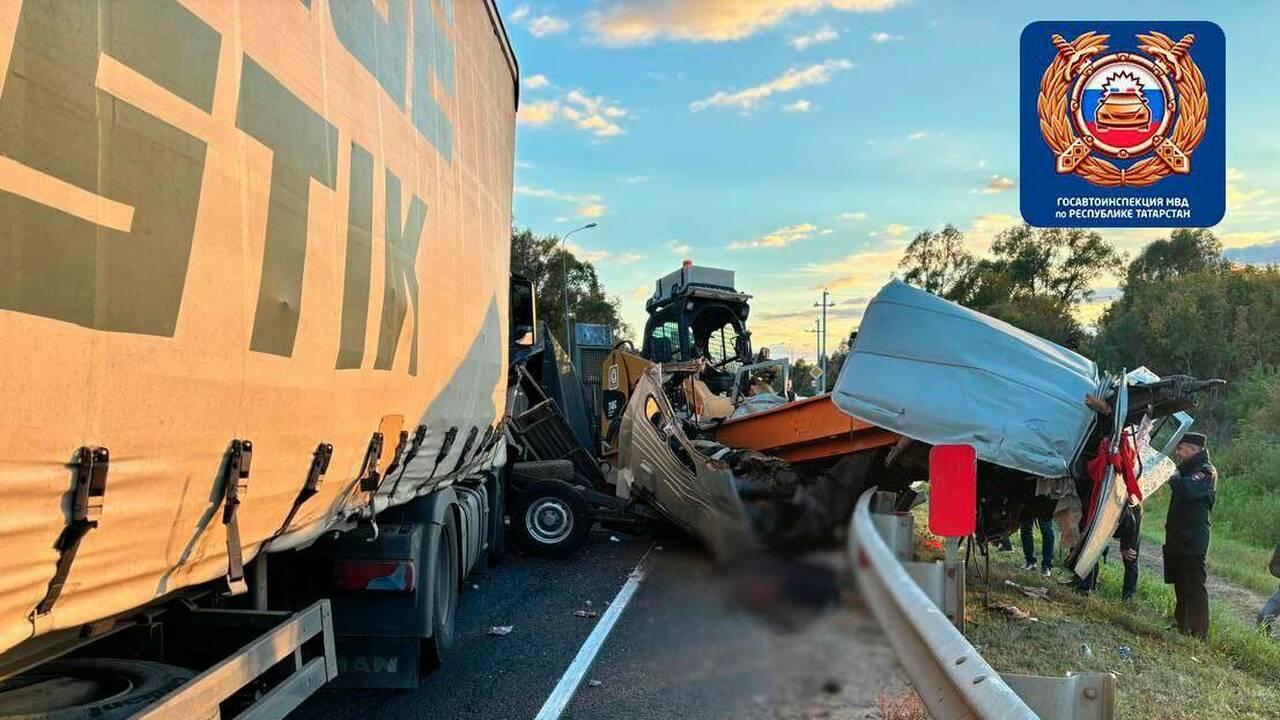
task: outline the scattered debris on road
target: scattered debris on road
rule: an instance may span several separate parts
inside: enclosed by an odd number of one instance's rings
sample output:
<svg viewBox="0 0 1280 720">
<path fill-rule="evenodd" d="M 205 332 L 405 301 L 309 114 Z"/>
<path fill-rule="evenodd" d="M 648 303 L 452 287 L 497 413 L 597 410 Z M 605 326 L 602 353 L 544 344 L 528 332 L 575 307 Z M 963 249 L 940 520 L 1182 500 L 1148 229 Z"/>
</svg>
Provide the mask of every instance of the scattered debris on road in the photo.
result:
<svg viewBox="0 0 1280 720">
<path fill-rule="evenodd" d="M 513 630 L 515 626 L 493 626 L 488 630 L 487 634 L 493 636 L 504 636 L 510 634 Z"/>
<path fill-rule="evenodd" d="M 594 611 L 590 610 L 581 610 L 577 610 L 573 613 L 575 617 L 584 618 L 594 618 L 598 617 L 598 613 Z"/>
<path fill-rule="evenodd" d="M 600 687 L 603 685 L 602 681 L 595 679 L 591 679 L 588 683 L 590 687 Z"/>
<path fill-rule="evenodd" d="M 1047 600 L 1049 599 L 1049 588 L 1021 585 L 1011 580 L 1006 580 L 1003 582 L 1007 585 L 1012 587 L 1028 597 Z"/>
<path fill-rule="evenodd" d="M 1017 620 L 1028 620 L 1032 622 L 1038 622 L 1038 619 L 1033 616 L 1028 612 L 1023 610 L 1012 604 L 995 604 L 992 608 Z"/>
</svg>

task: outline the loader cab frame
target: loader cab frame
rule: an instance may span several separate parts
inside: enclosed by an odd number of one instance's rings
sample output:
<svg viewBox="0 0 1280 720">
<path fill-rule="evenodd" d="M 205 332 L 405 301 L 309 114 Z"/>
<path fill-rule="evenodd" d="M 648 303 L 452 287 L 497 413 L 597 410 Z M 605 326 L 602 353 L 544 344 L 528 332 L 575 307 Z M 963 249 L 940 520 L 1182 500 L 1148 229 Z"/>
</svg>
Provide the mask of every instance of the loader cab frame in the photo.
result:
<svg viewBox="0 0 1280 720">
<path fill-rule="evenodd" d="M 687 263 L 682 269 L 660 280 L 654 295 L 645 305 L 649 315 L 644 330 L 641 355 L 652 362 L 671 363 L 705 359 L 714 371 L 707 373 L 705 378 L 713 391 L 723 393 L 729 391 L 736 368 L 753 360 L 749 331 L 746 322 L 750 312 L 750 295 L 738 292 L 733 286 L 733 273 L 712 268 L 696 268 Z"/>
</svg>

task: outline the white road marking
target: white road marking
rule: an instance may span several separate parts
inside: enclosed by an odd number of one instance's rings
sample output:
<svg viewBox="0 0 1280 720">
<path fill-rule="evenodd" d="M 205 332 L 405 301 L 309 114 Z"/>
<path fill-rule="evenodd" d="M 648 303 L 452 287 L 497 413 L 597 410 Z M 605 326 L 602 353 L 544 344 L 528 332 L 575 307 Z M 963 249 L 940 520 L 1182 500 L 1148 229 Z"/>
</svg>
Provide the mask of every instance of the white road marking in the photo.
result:
<svg viewBox="0 0 1280 720">
<path fill-rule="evenodd" d="M 536 716 L 534 720 L 558 720 L 561 716 L 584 679 L 610 632 L 642 582 L 646 572 L 645 561 L 652 549 L 652 544 L 634 568 L 626 581 L 592 631 Z"/>
</svg>

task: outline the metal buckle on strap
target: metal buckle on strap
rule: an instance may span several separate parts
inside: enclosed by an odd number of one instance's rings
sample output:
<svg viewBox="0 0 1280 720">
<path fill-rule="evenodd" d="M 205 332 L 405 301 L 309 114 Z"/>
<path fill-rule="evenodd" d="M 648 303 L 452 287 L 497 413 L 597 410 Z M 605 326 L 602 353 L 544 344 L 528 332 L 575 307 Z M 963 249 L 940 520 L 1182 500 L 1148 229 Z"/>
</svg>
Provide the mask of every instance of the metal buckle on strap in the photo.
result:
<svg viewBox="0 0 1280 720">
<path fill-rule="evenodd" d="M 371 493 L 376 492 L 380 484 L 381 478 L 377 468 L 377 464 L 380 457 L 384 441 L 383 434 L 379 432 L 374 432 L 368 445 L 362 466 L 359 483 L 359 487 L 362 492 Z"/>
<path fill-rule="evenodd" d="M 34 616 L 42 616 L 48 614 L 63 591 L 80 543 L 89 530 L 97 527 L 102 516 L 109 461 L 108 448 L 84 446 L 78 449 L 76 460 L 76 480 L 73 493 L 71 518 L 54 545 L 60 553 L 54 575 L 51 579 L 44 597 L 35 608 Z"/>
<path fill-rule="evenodd" d="M 243 554 L 237 520 L 238 509 L 241 503 L 241 494 L 247 492 L 252 456 L 252 442 L 248 440 L 233 439 L 230 446 L 224 488 L 225 496 L 222 521 L 226 528 L 228 567 L 226 578 L 228 586 L 227 595 L 237 595 L 248 591 L 244 577 Z"/>
<path fill-rule="evenodd" d="M 456 474 L 462 467 L 464 463 L 468 458 L 469 453 L 476 440 L 479 430 L 478 426 L 472 426 L 468 434 L 461 451 L 457 462 L 453 471 Z"/>
<path fill-rule="evenodd" d="M 423 424 L 416 427 L 409 449 L 402 462 L 397 451 L 397 457 L 387 472 L 388 477 L 398 464 L 400 469 L 389 495 L 394 498 L 401 481 L 411 462 L 416 458 L 427 435 L 427 425 Z M 402 431 L 402 446 L 404 434 Z"/>
<path fill-rule="evenodd" d="M 286 532 L 303 504 L 317 493 L 329 466 L 333 451 L 333 445 L 326 443 L 319 443 L 313 454 L 313 457 L 304 484 L 279 529 L 273 537 L 278 537 Z"/>
</svg>

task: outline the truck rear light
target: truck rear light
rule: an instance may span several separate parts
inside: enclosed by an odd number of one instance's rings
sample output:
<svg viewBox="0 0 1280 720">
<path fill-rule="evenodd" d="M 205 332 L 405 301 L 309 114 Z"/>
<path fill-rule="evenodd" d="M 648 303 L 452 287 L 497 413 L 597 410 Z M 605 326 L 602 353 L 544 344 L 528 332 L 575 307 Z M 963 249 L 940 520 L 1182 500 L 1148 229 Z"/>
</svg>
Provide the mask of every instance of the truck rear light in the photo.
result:
<svg viewBox="0 0 1280 720">
<path fill-rule="evenodd" d="M 334 560 L 331 579 L 334 589 L 353 591 L 410 592 L 415 588 L 415 568 L 412 560 Z"/>
</svg>

